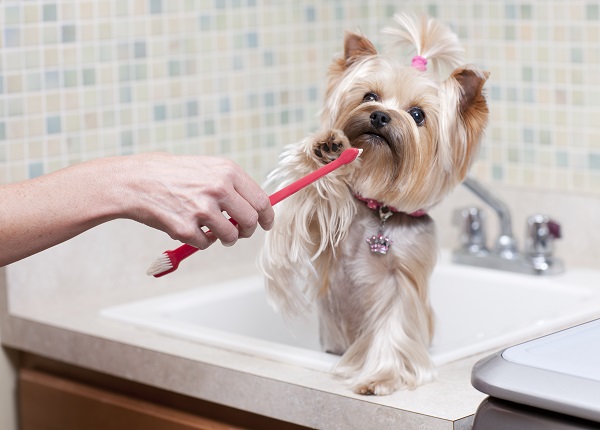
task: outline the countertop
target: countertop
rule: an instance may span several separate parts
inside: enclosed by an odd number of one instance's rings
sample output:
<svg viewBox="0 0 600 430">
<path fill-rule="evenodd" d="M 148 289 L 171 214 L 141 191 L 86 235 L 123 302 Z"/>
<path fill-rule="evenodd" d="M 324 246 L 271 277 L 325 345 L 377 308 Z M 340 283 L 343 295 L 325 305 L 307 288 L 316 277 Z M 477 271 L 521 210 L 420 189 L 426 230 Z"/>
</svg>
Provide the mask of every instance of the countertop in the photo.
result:
<svg viewBox="0 0 600 430">
<path fill-rule="evenodd" d="M 254 262 L 260 238 L 241 241 L 230 249 L 216 245 L 184 262 L 178 271 L 159 279 L 148 277 L 144 273 L 147 266 L 162 250 L 172 248 L 173 242 L 131 222 L 123 221 L 97 228 L 69 242 L 0 270 L 0 311 L 3 343 L 7 346 L 104 373 L 247 411 L 314 428 L 368 428 L 389 429 L 405 428 L 450 429 L 470 429 L 473 415 L 485 395 L 472 388 L 470 381 L 471 367 L 486 354 L 471 357 L 439 367 L 437 380 L 412 391 L 399 391 L 389 396 L 361 396 L 353 393 L 345 382 L 327 373 L 280 363 L 171 337 L 102 317 L 98 312 L 109 306 L 238 277 L 255 272 Z M 119 243 L 110 242 L 114 237 L 121 237 Z"/>
</svg>

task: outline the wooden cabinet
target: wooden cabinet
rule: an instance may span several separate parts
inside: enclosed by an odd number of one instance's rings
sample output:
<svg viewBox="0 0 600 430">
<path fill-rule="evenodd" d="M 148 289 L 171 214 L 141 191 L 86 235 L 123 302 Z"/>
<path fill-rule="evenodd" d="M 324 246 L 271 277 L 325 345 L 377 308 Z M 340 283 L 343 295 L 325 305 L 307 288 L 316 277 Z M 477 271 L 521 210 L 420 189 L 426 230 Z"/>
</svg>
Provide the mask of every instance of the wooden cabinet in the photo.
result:
<svg viewBox="0 0 600 430">
<path fill-rule="evenodd" d="M 188 397 L 147 386 L 41 359 L 30 357 L 28 361 L 38 363 L 34 366 L 22 366 L 19 372 L 19 413 L 21 430 L 212 430 L 259 429 L 297 430 L 303 427 Z"/>
</svg>

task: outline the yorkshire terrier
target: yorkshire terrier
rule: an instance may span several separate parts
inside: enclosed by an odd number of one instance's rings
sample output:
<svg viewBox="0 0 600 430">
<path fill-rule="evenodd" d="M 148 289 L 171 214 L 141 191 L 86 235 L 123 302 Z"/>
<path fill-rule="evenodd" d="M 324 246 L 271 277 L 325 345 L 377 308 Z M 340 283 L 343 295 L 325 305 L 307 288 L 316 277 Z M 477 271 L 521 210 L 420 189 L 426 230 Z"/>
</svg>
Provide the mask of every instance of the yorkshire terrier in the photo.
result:
<svg viewBox="0 0 600 430">
<path fill-rule="evenodd" d="M 463 180 L 476 155 L 488 117 L 488 107 L 482 90 L 489 73 L 462 62 L 462 50 L 457 37 L 449 28 L 430 18 L 396 14 L 397 27 L 383 30 L 398 44 L 412 44 L 417 52 L 407 67 L 379 53 L 365 36 L 349 32 L 345 34 L 343 55 L 330 65 L 320 131 L 300 143 L 286 147 L 278 167 L 269 176 L 268 185 L 285 185 L 335 159 L 347 148 L 356 147 L 364 150 L 358 160 L 335 171 L 278 206 L 275 227 L 269 232 L 259 261 L 266 278 L 266 287 L 270 303 L 287 318 L 308 311 L 313 301 L 317 301 L 321 343 L 324 350 L 342 356 L 334 371 L 349 380 L 357 394 L 387 395 L 398 389 L 412 389 L 433 379 L 436 372 L 428 351 L 434 331 L 434 319 L 428 296 L 428 284 L 438 254 L 434 221 L 426 213 Z"/>
</svg>

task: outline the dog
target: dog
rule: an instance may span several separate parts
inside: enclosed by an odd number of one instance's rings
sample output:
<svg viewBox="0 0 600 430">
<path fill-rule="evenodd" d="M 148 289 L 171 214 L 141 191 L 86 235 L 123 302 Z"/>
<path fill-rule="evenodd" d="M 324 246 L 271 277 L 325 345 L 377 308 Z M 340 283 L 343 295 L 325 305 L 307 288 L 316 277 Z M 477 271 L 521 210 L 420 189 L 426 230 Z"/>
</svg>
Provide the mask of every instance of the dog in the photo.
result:
<svg viewBox="0 0 600 430">
<path fill-rule="evenodd" d="M 458 38 L 448 27 L 430 18 L 401 14 L 394 17 L 399 27 L 383 29 L 396 44 L 413 44 L 416 54 L 408 65 L 401 64 L 389 56 L 379 54 L 373 43 L 361 34 L 345 32 L 343 54 L 331 63 L 319 131 L 299 143 L 287 146 L 280 157 L 279 165 L 267 178 L 268 187 L 283 186 L 334 160 L 347 148 L 356 147 L 364 150 L 358 160 L 337 170 L 283 202 L 276 210 L 276 225 L 267 235 L 258 263 L 265 275 L 268 300 L 273 307 L 287 318 L 305 314 L 315 301 L 318 309 L 321 343 L 324 350 L 342 356 L 333 372 L 347 379 L 356 394 L 387 395 L 399 389 L 413 389 L 435 378 L 436 371 L 428 352 L 434 329 L 434 317 L 428 294 L 428 283 L 438 255 L 434 221 L 426 213 L 463 180 L 474 160 L 488 119 L 488 108 L 483 88 L 489 74 L 472 65 L 464 65 Z"/>
</svg>

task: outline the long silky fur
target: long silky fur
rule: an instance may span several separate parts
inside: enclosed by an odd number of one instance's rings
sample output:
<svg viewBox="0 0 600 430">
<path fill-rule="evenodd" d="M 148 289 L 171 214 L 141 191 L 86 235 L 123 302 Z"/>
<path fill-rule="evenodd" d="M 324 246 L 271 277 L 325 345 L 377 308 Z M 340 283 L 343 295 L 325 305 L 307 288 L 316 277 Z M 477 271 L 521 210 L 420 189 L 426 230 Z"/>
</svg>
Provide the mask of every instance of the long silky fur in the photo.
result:
<svg viewBox="0 0 600 430">
<path fill-rule="evenodd" d="M 276 223 L 268 235 L 258 261 L 259 266 L 266 275 L 266 287 L 268 300 L 272 307 L 287 317 L 296 317 L 308 311 L 318 292 L 323 286 L 317 270 L 316 261 L 326 253 L 333 253 L 339 242 L 344 239 L 356 211 L 356 203 L 347 197 L 348 187 L 346 180 L 348 173 L 348 166 L 343 166 L 327 176 L 327 180 L 321 180 L 291 196 L 275 208 L 276 214 Z M 272 190 L 286 186 L 320 167 L 315 161 L 312 153 L 314 137 L 309 137 L 300 143 L 286 146 L 280 158 L 279 166 L 268 176 L 265 188 Z"/>
<path fill-rule="evenodd" d="M 460 66 L 462 50 L 455 35 L 446 27 L 432 20 L 399 14 L 396 19 L 401 28 L 385 31 L 398 43 L 413 43 L 417 53 L 432 61 L 435 68 L 453 68 L 443 80 L 435 73 L 418 71 L 378 54 L 373 44 L 361 35 L 346 33 L 343 55 L 332 62 L 328 75 L 329 80 L 321 116 L 321 130 L 297 144 L 287 146 L 281 156 L 279 165 L 268 178 L 267 187 L 272 190 L 286 185 L 315 170 L 325 162 L 317 149 L 333 134 L 344 136 L 345 144 L 362 148 L 364 152 L 358 160 L 337 170 L 276 206 L 276 224 L 268 234 L 258 262 L 266 277 L 266 288 L 270 304 L 287 319 L 305 314 L 316 301 L 319 313 L 321 344 L 325 350 L 342 356 L 334 372 L 348 379 L 356 393 L 384 395 L 401 388 L 414 388 L 433 379 L 436 371 L 427 352 L 434 330 L 434 316 L 430 305 L 428 283 L 437 258 L 435 226 L 430 216 L 415 218 L 405 214 L 421 209 L 430 209 L 462 181 L 475 157 L 487 121 L 488 111 L 482 88 L 488 75 L 473 66 Z M 366 237 L 377 232 L 381 225 L 377 214 L 353 197 L 355 192 L 401 210 L 386 221 L 383 233 L 394 241 L 387 255 L 373 255 L 365 242 Z M 377 110 L 385 110 L 391 117 L 390 124 L 376 130 L 370 129 L 370 114 Z M 407 111 L 415 105 L 426 111 L 425 122 L 419 127 Z M 373 91 L 381 93 L 381 100 L 364 102 L 364 94 Z M 373 130 L 382 134 L 373 138 Z"/>
</svg>

